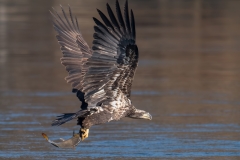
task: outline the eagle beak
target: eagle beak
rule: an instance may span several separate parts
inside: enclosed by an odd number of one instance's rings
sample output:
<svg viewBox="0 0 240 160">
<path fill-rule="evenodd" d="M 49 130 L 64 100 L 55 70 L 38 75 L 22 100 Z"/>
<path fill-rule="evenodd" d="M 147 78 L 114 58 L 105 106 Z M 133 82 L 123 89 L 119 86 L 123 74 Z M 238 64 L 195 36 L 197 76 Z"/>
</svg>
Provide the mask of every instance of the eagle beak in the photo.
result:
<svg viewBox="0 0 240 160">
<path fill-rule="evenodd" d="M 150 113 L 144 113 L 141 118 L 145 119 L 152 120 L 152 117 Z"/>
</svg>

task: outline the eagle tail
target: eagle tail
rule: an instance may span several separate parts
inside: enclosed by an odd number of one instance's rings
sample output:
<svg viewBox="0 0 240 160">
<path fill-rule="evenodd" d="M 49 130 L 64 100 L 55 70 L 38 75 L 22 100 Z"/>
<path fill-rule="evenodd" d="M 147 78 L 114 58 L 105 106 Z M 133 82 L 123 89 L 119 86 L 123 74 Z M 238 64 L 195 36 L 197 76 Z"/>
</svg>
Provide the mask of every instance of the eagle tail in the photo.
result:
<svg viewBox="0 0 240 160">
<path fill-rule="evenodd" d="M 85 110 L 81 110 L 75 113 L 64 113 L 61 115 L 56 117 L 58 118 L 53 121 L 52 126 L 58 126 L 63 124 L 73 119 L 83 116 L 87 111 Z"/>
</svg>

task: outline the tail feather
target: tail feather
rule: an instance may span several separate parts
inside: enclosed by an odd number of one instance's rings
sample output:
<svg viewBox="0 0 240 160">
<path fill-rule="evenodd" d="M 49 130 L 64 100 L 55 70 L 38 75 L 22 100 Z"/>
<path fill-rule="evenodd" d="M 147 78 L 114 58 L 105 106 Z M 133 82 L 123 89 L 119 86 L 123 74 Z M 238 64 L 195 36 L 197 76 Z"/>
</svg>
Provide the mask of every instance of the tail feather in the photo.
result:
<svg viewBox="0 0 240 160">
<path fill-rule="evenodd" d="M 86 112 L 87 111 L 81 110 L 75 113 L 65 113 L 59 116 L 56 117 L 58 118 L 54 120 L 52 124 L 52 126 L 58 126 L 63 124 L 73 119 L 83 116 Z"/>
</svg>

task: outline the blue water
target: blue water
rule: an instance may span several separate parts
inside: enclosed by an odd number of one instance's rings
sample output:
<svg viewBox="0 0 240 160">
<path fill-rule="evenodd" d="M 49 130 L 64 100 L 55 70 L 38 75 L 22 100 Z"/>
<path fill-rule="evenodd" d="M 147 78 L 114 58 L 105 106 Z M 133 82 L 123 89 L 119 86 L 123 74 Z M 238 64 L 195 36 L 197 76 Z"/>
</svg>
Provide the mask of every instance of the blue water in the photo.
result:
<svg viewBox="0 0 240 160">
<path fill-rule="evenodd" d="M 121 121 L 113 122 L 99 126 L 95 126 L 90 129 L 90 136 L 86 140 L 82 142 L 74 149 L 62 149 L 56 148 L 44 140 L 41 135 L 42 132 L 47 133 L 52 140 L 62 138 L 66 139 L 71 137 L 73 130 L 78 131 L 79 128 L 74 121 L 68 123 L 59 127 L 50 127 L 51 121 L 60 113 L 55 106 L 55 100 L 64 97 L 75 97 L 71 92 L 28 92 L 14 91 L 16 92 L 1 91 L 1 96 L 7 99 L 20 97 L 37 99 L 33 103 L 16 103 L 13 101 L 12 105 L 6 107 L 0 114 L 0 127 L 1 131 L 0 138 L 0 145 L 1 149 L 0 154 L 0 158 L 39 159 L 60 159 L 83 158 L 99 158 L 110 159 L 121 158 L 125 159 L 174 158 L 176 159 L 197 158 L 235 157 L 240 155 L 239 149 L 240 145 L 239 135 L 240 131 L 240 125 L 237 123 L 198 123 L 191 121 L 183 123 L 175 123 L 179 120 L 189 118 L 216 116 L 221 116 L 221 113 L 179 113 L 176 111 L 169 113 L 152 112 L 153 121 L 125 119 Z M 168 91 L 164 92 L 135 90 L 131 93 L 136 99 L 140 99 L 144 95 L 146 99 L 142 100 L 143 104 L 147 102 L 149 98 L 164 97 L 174 96 L 193 99 L 197 97 L 212 97 L 212 104 L 225 106 L 227 103 L 222 103 L 221 98 L 230 96 L 227 94 L 219 94 L 211 93 L 207 96 L 201 93 L 194 92 Z M 168 119 L 177 119 L 172 123 L 163 123 L 157 119 L 161 117 Z M 59 107 L 65 111 L 66 105 L 69 101 L 68 98 Z M 41 101 L 53 100 L 53 105 L 48 106 Z M 182 104 L 192 104 L 191 100 L 179 102 Z M 202 99 L 196 103 L 205 104 L 206 99 Z M 224 115 L 230 111 L 223 110 Z M 230 100 L 227 105 L 233 104 Z"/>
<path fill-rule="evenodd" d="M 1 140 L 0 144 L 1 148 L 0 154 L 0 158 L 47 159 L 92 158 L 104 158 L 112 159 L 116 158 L 133 159 L 147 159 L 151 158 L 155 159 L 162 158 L 180 158 L 217 157 L 233 157 L 240 156 L 239 147 L 240 149 L 240 142 L 233 135 L 238 136 L 240 132 L 240 124 L 228 124 L 216 123 L 198 124 L 192 123 L 186 124 L 158 124 L 153 121 L 124 119 L 121 121 L 113 122 L 99 126 L 95 126 L 91 128 L 89 138 L 82 142 L 74 149 L 62 149 L 56 148 L 45 141 L 41 136 L 42 132 L 48 133 L 51 139 L 65 138 L 66 139 L 70 137 L 73 130 L 77 131 L 79 128 L 75 126 L 75 122 L 71 122 L 65 125 L 58 127 L 51 127 L 50 123 L 57 114 L 44 112 L 52 106 L 31 106 L 31 108 L 19 105 L 12 107 L 12 111 L 0 114 L 1 120 L 0 124 L 1 128 L 1 132 L 0 136 Z M 168 117 L 184 117 L 199 116 L 192 114 L 176 114 L 164 115 Z M 51 93 L 45 93 L 37 94 L 33 93 L 27 97 L 40 97 L 43 95 L 54 95 Z M 20 108 L 22 110 L 17 113 L 11 112 Z M 158 114 L 153 113 L 153 118 L 157 118 Z M 56 93 L 55 96 L 63 96 L 59 93 Z M 145 95 L 145 92 L 137 92 Z"/>
<path fill-rule="evenodd" d="M 0 157 L 11 158 L 18 157 L 16 158 L 25 157 L 35 157 L 36 159 L 49 158 L 54 157 L 58 159 L 87 157 L 94 158 L 120 157 L 125 158 L 169 158 L 204 157 L 229 156 L 240 156 L 239 149 L 240 145 L 240 141 L 223 139 L 217 136 L 214 139 L 214 134 L 224 131 L 225 132 L 236 132 L 238 135 L 240 131 L 240 126 L 235 124 L 223 125 L 225 124 L 211 124 L 173 125 L 155 125 L 150 123 L 149 125 L 138 125 L 134 123 L 126 123 L 116 122 L 106 125 L 103 132 L 100 126 L 95 127 L 91 130 L 90 137 L 87 141 L 81 142 L 77 148 L 73 150 L 65 150 L 54 147 L 44 141 L 40 134 L 45 128 L 43 127 L 34 127 L 38 124 L 26 123 L 20 125 L 28 125 L 29 129 L 24 129 L 24 132 L 28 133 L 28 137 L 23 134 L 15 135 L 20 138 L 16 141 L 1 143 L 1 146 L 4 146 L 5 150 L 0 152 Z M 51 129 L 53 135 L 62 136 L 70 135 L 69 131 L 63 131 L 59 128 L 55 132 Z M 5 133 L 9 130 L 2 130 L 1 138 L 6 138 L 10 136 Z M 8 148 L 8 146 L 16 146 L 13 148 Z M 11 123 L 7 125 L 12 125 Z"/>
</svg>

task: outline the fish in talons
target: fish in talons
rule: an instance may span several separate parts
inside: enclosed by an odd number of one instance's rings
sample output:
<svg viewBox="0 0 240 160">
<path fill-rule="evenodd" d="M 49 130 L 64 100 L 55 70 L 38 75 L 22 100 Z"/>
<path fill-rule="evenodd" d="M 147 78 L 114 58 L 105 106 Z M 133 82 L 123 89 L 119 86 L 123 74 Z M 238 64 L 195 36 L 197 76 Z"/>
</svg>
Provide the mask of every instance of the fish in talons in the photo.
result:
<svg viewBox="0 0 240 160">
<path fill-rule="evenodd" d="M 42 136 L 51 144 L 56 147 L 61 148 L 72 148 L 74 149 L 81 141 L 80 133 L 75 134 L 73 131 L 73 136 L 70 138 L 66 140 L 65 140 L 61 138 L 59 139 L 61 140 L 54 141 L 50 140 L 46 134 L 44 133 L 42 133 Z"/>
</svg>

